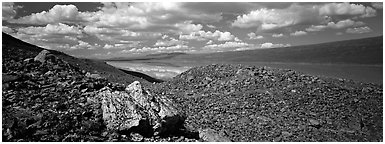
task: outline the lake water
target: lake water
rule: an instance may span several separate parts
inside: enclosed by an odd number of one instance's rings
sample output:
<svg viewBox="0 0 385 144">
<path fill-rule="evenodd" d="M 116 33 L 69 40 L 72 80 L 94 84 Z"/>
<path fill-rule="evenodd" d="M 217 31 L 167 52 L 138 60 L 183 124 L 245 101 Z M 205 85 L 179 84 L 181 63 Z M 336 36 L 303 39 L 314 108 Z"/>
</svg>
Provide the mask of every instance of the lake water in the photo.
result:
<svg viewBox="0 0 385 144">
<path fill-rule="evenodd" d="M 278 63 L 256 62 L 224 62 L 222 63 L 242 64 L 256 66 L 266 66 L 276 68 L 286 69 L 290 69 L 312 75 L 320 76 L 324 76 L 338 78 L 351 79 L 360 82 L 366 82 L 379 84 L 383 84 L 383 73 L 381 65 L 357 65 L 335 64 L 318 64 L 296 63 Z M 116 67 L 132 71 L 140 72 L 156 78 L 164 80 L 168 80 L 177 75 L 195 66 L 206 65 L 211 63 L 195 63 L 191 62 L 189 63 L 183 62 L 183 63 L 164 61 L 124 61 L 112 61 L 106 63 Z"/>
<path fill-rule="evenodd" d="M 147 63 L 135 62 L 129 61 L 131 62 L 123 61 L 117 61 L 119 62 L 113 61 L 115 62 L 107 62 L 107 64 L 120 68 L 127 70 L 134 71 L 146 74 L 150 76 L 158 79 L 167 80 L 193 67 L 189 66 L 180 66 L 162 63 Z"/>
</svg>

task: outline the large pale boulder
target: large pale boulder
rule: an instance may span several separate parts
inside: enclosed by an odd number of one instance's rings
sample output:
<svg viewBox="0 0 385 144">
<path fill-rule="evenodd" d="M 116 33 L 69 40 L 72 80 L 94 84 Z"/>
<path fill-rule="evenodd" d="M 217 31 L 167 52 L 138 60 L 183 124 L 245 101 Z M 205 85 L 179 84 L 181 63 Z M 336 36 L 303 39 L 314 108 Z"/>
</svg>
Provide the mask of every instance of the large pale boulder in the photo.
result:
<svg viewBox="0 0 385 144">
<path fill-rule="evenodd" d="M 144 90 L 139 82 L 137 80 L 131 84 L 123 91 L 114 91 L 109 88 L 104 88 L 98 95 L 102 100 L 103 119 L 107 126 L 108 130 L 127 131 L 141 131 L 150 128 L 154 135 L 157 135 L 175 132 L 182 126 L 185 119 L 184 113 L 179 112 L 176 108 L 175 104 L 169 99 L 165 97 L 152 95 L 149 91 Z"/>
<path fill-rule="evenodd" d="M 34 61 L 38 61 L 42 63 L 44 63 L 48 61 L 55 62 L 57 61 L 57 57 L 49 52 L 48 50 L 42 50 L 38 55 L 34 57 Z"/>
<path fill-rule="evenodd" d="M 222 132 L 218 132 L 212 129 L 208 128 L 204 129 L 200 129 L 198 130 L 199 132 L 199 136 L 203 141 L 208 142 L 231 142 L 231 141 L 226 134 Z"/>
<path fill-rule="evenodd" d="M 34 59 L 36 61 L 38 61 L 42 63 L 46 61 L 46 58 L 47 56 L 50 52 L 46 50 L 42 50 Z"/>
</svg>

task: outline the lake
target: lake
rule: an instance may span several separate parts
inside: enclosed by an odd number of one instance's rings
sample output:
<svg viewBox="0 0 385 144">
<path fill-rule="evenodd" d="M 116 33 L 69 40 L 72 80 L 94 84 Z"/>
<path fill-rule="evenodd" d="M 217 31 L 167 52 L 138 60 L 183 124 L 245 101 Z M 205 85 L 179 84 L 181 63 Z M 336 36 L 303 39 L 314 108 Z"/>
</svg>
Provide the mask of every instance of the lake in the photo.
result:
<svg viewBox="0 0 385 144">
<path fill-rule="evenodd" d="M 295 70 L 304 73 L 312 75 L 338 78 L 349 79 L 360 82 L 372 83 L 381 84 L 382 86 L 383 80 L 383 72 L 382 65 L 363 65 L 341 64 L 325 64 L 303 63 L 281 63 L 259 62 L 214 62 L 215 63 L 221 63 L 242 64 L 256 66 L 265 66 L 274 68 L 289 69 Z M 164 80 L 168 80 L 177 75 L 193 67 L 205 65 L 213 63 L 213 62 L 204 62 L 206 63 L 198 62 L 200 63 L 191 62 L 161 61 L 163 60 L 156 61 L 153 60 L 149 61 L 108 61 L 107 63 L 115 67 L 138 72 L 143 73 L 156 78 Z"/>
</svg>

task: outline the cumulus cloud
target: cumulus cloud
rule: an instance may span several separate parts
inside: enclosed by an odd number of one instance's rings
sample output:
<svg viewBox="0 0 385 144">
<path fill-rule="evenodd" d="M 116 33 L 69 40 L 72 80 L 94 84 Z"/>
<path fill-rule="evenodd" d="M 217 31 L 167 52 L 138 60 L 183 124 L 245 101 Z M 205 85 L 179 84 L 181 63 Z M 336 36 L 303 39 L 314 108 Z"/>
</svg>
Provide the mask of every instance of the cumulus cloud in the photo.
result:
<svg viewBox="0 0 385 144">
<path fill-rule="evenodd" d="M 207 31 L 208 32 L 201 30 L 197 32 L 193 32 L 187 35 L 181 35 L 180 34 L 179 39 L 184 40 L 195 40 L 202 41 L 210 39 L 212 40 L 223 41 L 230 41 L 235 39 L 236 37 L 229 32 L 223 32 L 216 30 L 215 32 Z"/>
<path fill-rule="evenodd" d="M 306 28 L 306 31 L 312 31 L 310 32 L 317 31 L 323 31 L 323 30 L 328 28 L 337 29 L 341 29 L 353 26 L 355 26 L 355 27 L 364 25 L 366 24 L 360 21 L 357 21 L 357 22 L 350 19 L 345 19 L 347 20 L 343 20 L 336 22 L 338 23 L 332 22 L 330 22 L 325 25 L 312 25 L 308 28 Z"/>
<path fill-rule="evenodd" d="M 283 37 L 284 36 L 281 32 L 280 34 L 272 34 L 272 37 L 279 38 L 279 37 Z"/>
<path fill-rule="evenodd" d="M 162 39 L 165 39 L 169 37 L 168 35 L 164 35 L 163 34 Z"/>
<path fill-rule="evenodd" d="M 303 31 L 296 31 L 292 33 L 289 34 L 292 36 L 300 36 L 307 35 L 307 32 Z"/>
<path fill-rule="evenodd" d="M 221 13 L 211 14 L 205 14 L 198 11 L 194 11 L 183 7 L 184 5 L 180 3 L 170 2 L 149 2 L 127 3 L 112 3 L 106 2 L 100 10 L 95 12 L 80 12 L 77 7 L 73 5 L 56 5 L 49 10 L 38 13 L 34 13 L 30 15 L 22 17 L 18 19 L 8 21 L 13 23 L 32 24 L 37 24 L 41 25 L 45 24 L 64 23 L 74 23 L 101 28 L 123 28 L 135 31 L 160 32 L 167 32 L 172 31 L 178 33 L 181 31 L 186 33 L 199 30 L 203 27 L 199 24 L 197 25 L 191 23 L 191 21 L 198 22 L 217 22 L 222 19 Z"/>
<path fill-rule="evenodd" d="M 94 16 L 99 19 L 94 24 L 103 27 L 123 27 L 135 30 L 160 31 L 167 31 L 173 28 L 176 29 L 180 28 L 180 26 L 186 26 L 182 24 L 186 21 L 207 22 L 214 22 L 218 21 L 222 18 L 220 14 L 205 14 L 198 11 L 194 11 L 184 8 L 182 3 L 168 2 L 141 2 L 139 3 L 105 3 L 99 14 Z M 188 24 L 187 26 L 192 26 L 194 25 Z M 195 28 L 191 27 L 186 27 L 189 28 Z"/>
<path fill-rule="evenodd" d="M 107 44 L 105 44 L 103 48 L 105 49 L 109 49 L 113 48 L 113 45 Z"/>
<path fill-rule="evenodd" d="M 316 8 L 307 6 L 302 6 L 297 4 L 293 4 L 289 7 L 284 9 L 270 9 L 264 8 L 252 11 L 250 13 L 239 16 L 237 18 L 232 24 L 232 26 L 238 27 L 242 28 L 257 27 L 262 30 L 269 30 L 295 25 L 300 23 L 311 22 L 319 22 L 324 21 L 324 18 L 319 16 Z"/>
<path fill-rule="evenodd" d="M 243 47 L 237 48 L 233 51 L 239 51 L 250 50 L 261 49 L 274 48 L 285 47 L 289 47 L 292 45 L 288 44 L 275 44 L 268 42 L 260 44 L 252 44 L 251 46 L 251 44 L 247 47 Z"/>
<path fill-rule="evenodd" d="M 381 2 L 372 2 L 371 5 L 376 9 L 383 9 L 383 3 Z"/>
<path fill-rule="evenodd" d="M 37 24 L 41 25 L 45 24 L 66 23 L 76 23 L 83 22 L 92 21 L 94 17 L 93 18 L 94 13 L 79 12 L 77 7 L 73 5 L 56 5 L 52 8 L 48 11 L 49 12 L 45 11 L 38 13 L 34 13 L 30 15 L 16 19 L 8 21 L 12 23 L 33 24 Z"/>
<path fill-rule="evenodd" d="M 322 31 L 327 28 L 329 27 L 326 25 L 312 25 L 308 28 L 306 28 L 306 31 L 311 32 Z"/>
<path fill-rule="evenodd" d="M 320 7 L 319 10 L 320 15 L 357 15 L 363 17 L 372 17 L 376 15 L 376 10 L 370 7 L 366 7 L 360 4 L 339 3 L 338 3 L 329 3 Z"/>
<path fill-rule="evenodd" d="M 171 40 L 158 40 L 155 44 L 154 46 L 168 46 L 179 45 L 183 45 L 187 43 L 186 41 L 181 41 L 174 38 L 169 39 Z"/>
<path fill-rule="evenodd" d="M 327 24 L 327 28 L 328 27 L 335 29 L 340 29 L 352 26 L 359 26 L 364 25 L 364 23 L 360 21 L 356 22 L 349 19 L 345 19 L 347 20 L 342 20 L 336 23 L 332 22 L 330 22 Z"/>
<path fill-rule="evenodd" d="M 15 7 L 13 2 L 2 2 L 2 19 L 4 20 L 13 19 L 17 12 L 16 11 L 17 8 L 20 8 L 16 6 Z"/>
<path fill-rule="evenodd" d="M 16 32 L 13 30 L 13 29 L 6 26 L 2 26 L 2 32 L 9 34 Z"/>
<path fill-rule="evenodd" d="M 247 34 L 249 37 L 249 39 L 263 39 L 264 37 L 260 35 L 256 35 L 256 34 L 252 32 Z"/>
<path fill-rule="evenodd" d="M 202 29 L 203 26 L 200 24 L 192 24 L 192 21 L 187 21 L 180 23 L 176 23 L 174 26 L 179 29 L 175 32 L 177 33 L 184 34 L 188 34 L 192 32 L 196 32 Z"/>
<path fill-rule="evenodd" d="M 84 27 L 84 31 L 89 34 L 123 34 L 124 32 L 125 31 L 121 29 L 107 28 L 101 28 L 94 26 L 88 25 Z"/>
<path fill-rule="evenodd" d="M 371 29 L 367 26 L 363 27 L 351 28 L 348 28 L 346 31 L 346 33 L 357 34 L 367 33 L 372 32 L 372 29 Z"/>
<path fill-rule="evenodd" d="M 23 27 L 18 29 L 18 32 L 35 35 L 48 34 L 64 34 L 68 35 L 69 34 L 78 35 L 82 34 L 82 32 L 78 27 L 66 25 L 66 24 L 59 23 L 57 24 L 49 24 L 44 27 L 32 27 L 34 26 L 27 27 Z"/>
<path fill-rule="evenodd" d="M 223 3 L 177 3 L 173 2 L 151 3 L 112 3 L 106 2 L 94 12 L 81 11 L 75 5 L 56 5 L 46 11 L 39 12 L 14 19 L 18 7 L 11 3 L 3 3 L 3 19 L 9 23 L 17 23 L 21 25 L 3 27 L 3 32 L 10 32 L 28 42 L 41 46 L 66 50 L 91 49 L 99 48 L 106 52 L 116 48 L 126 52 L 152 52 L 191 51 L 193 46 L 199 46 L 198 50 L 203 50 L 200 45 L 205 44 L 207 49 L 221 50 L 220 47 L 229 50 L 242 50 L 258 48 L 268 48 L 288 45 L 271 43 L 257 44 L 249 44 L 244 42 L 235 35 L 244 32 L 226 27 L 229 20 L 233 19 L 231 26 L 242 28 L 258 28 L 247 34 L 249 40 L 262 39 L 271 33 L 274 38 L 304 35 L 308 32 L 321 31 L 328 29 L 339 29 L 344 30 L 348 28 L 345 33 L 363 33 L 373 31 L 368 27 L 363 27 L 366 25 L 360 19 L 375 16 L 378 9 L 382 9 L 382 3 L 372 3 L 370 7 L 359 4 L 341 3 L 287 3 L 279 7 L 267 4 Z M 307 28 L 302 31 L 292 31 L 299 28 Z M 223 5 L 225 10 L 216 5 Z"/>
<path fill-rule="evenodd" d="M 154 39 L 162 36 L 162 34 L 158 32 L 135 32 L 127 29 L 119 28 L 108 28 L 92 26 L 85 26 L 84 28 L 84 32 L 86 32 L 88 34 L 96 36 L 98 38 L 103 41 L 109 41 L 107 42 L 117 43 L 121 41 L 141 40 L 148 39 Z"/>
<path fill-rule="evenodd" d="M 121 41 L 121 43 L 109 44 L 105 44 L 103 47 L 103 49 L 124 49 L 128 48 L 137 47 L 141 44 L 140 43 L 139 41 Z"/>
<path fill-rule="evenodd" d="M 46 48 L 53 49 L 71 50 L 80 49 L 92 49 L 93 47 L 86 42 L 84 41 L 79 40 L 79 38 L 83 37 L 82 31 L 80 27 L 67 25 L 65 24 L 59 23 L 57 24 L 48 24 L 45 26 L 38 26 L 20 27 L 15 29 L 16 31 L 15 36 L 20 39 L 33 44 Z"/>
<path fill-rule="evenodd" d="M 251 44 L 250 44 L 243 42 L 226 42 L 222 44 L 213 44 L 204 46 L 203 49 L 219 49 L 234 48 L 245 47 L 249 47 L 253 45 Z"/>
<path fill-rule="evenodd" d="M 376 10 L 370 7 L 357 4 L 341 3 L 328 3 L 321 5 L 310 5 L 312 4 L 299 5 L 294 3 L 290 6 L 286 8 L 280 9 L 271 9 L 263 8 L 251 11 L 250 13 L 238 16 L 236 20 L 231 25 L 235 27 L 245 28 L 256 27 L 260 30 L 272 30 L 295 25 L 302 24 L 320 24 L 329 22 L 332 17 L 340 15 L 346 15 L 364 17 L 372 17 L 376 15 Z"/>
<path fill-rule="evenodd" d="M 275 44 L 268 42 L 266 43 L 264 43 L 260 45 L 260 48 L 270 48 L 285 47 L 289 47 L 292 45 L 288 44 Z"/>
<path fill-rule="evenodd" d="M 81 40 L 79 40 L 77 45 L 75 45 L 71 47 L 70 46 L 70 50 L 83 49 L 94 49 L 92 45 L 91 45 L 87 42 L 85 42 Z"/>
<path fill-rule="evenodd" d="M 213 25 L 205 25 L 208 27 L 212 29 L 215 29 L 217 27 Z"/>
<path fill-rule="evenodd" d="M 172 46 L 164 47 L 165 46 L 157 47 L 149 47 L 135 48 L 128 50 L 123 50 L 120 52 L 125 53 L 143 53 L 160 52 L 177 52 L 188 49 L 188 46 L 186 45 L 174 45 L 176 46 Z"/>
</svg>

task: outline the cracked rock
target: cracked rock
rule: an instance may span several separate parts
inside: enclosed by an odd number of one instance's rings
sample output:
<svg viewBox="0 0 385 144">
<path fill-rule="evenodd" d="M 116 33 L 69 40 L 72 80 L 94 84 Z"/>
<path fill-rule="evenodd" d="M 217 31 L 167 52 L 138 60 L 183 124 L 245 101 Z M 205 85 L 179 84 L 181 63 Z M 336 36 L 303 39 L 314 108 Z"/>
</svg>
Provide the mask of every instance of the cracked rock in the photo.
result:
<svg viewBox="0 0 385 144">
<path fill-rule="evenodd" d="M 125 131 L 130 130 L 139 132 L 144 130 L 148 132 L 152 130 L 154 133 L 154 135 L 157 135 L 174 132 L 180 128 L 184 122 L 185 116 L 176 109 L 174 105 L 175 105 L 171 100 L 164 97 L 158 97 L 151 95 L 148 91 L 144 91 L 138 81 L 136 81 L 131 84 L 123 91 L 113 91 L 109 88 L 103 88 L 101 92 L 98 94 L 102 101 L 103 118 L 109 130 Z"/>
</svg>

